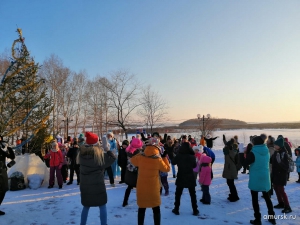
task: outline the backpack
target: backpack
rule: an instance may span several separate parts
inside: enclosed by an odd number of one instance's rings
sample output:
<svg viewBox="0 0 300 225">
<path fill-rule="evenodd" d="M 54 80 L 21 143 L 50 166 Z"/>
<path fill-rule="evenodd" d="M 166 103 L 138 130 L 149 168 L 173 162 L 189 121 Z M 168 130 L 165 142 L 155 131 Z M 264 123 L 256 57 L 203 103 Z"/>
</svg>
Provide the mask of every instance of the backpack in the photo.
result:
<svg viewBox="0 0 300 225">
<path fill-rule="evenodd" d="M 288 172 L 294 172 L 295 167 L 295 163 L 292 158 L 288 153 L 287 156 L 289 164 Z M 283 158 L 285 153 L 284 151 L 281 155 L 281 158 Z"/>
<path fill-rule="evenodd" d="M 11 175 L 10 180 L 10 190 L 13 191 L 22 190 L 26 188 L 26 187 L 23 174 L 20 172 L 15 172 Z"/>
</svg>

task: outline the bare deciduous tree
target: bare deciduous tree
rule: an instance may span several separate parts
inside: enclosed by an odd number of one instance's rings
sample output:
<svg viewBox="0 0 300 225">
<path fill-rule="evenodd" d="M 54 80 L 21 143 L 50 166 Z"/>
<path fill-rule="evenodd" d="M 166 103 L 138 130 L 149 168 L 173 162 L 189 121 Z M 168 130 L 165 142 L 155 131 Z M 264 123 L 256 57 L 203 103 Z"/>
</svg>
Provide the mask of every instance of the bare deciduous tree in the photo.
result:
<svg viewBox="0 0 300 225">
<path fill-rule="evenodd" d="M 142 96 L 140 100 L 141 106 L 142 107 L 138 110 L 138 114 L 143 118 L 146 123 L 146 125 L 150 127 L 151 134 L 152 132 L 153 127 L 157 125 L 161 122 L 163 122 L 167 113 L 166 108 L 167 110 L 167 105 L 165 101 L 163 99 L 158 93 L 151 90 L 151 86 L 149 84 L 147 87 L 142 90 Z"/>
<path fill-rule="evenodd" d="M 101 80 L 102 85 L 107 88 L 108 92 L 108 98 L 112 105 L 113 115 L 116 119 L 111 121 L 111 124 L 120 127 L 124 131 L 126 138 L 128 137 L 127 130 L 129 125 L 130 119 L 130 115 L 137 107 L 142 104 L 137 101 L 136 97 L 139 91 L 139 85 L 134 75 L 130 75 L 127 71 L 117 71 L 110 74 L 111 75 L 110 80 L 104 79 Z"/>
<path fill-rule="evenodd" d="M 52 120 L 53 118 L 53 133 L 54 137 L 59 131 L 59 128 L 61 121 L 58 116 L 62 114 L 61 109 L 62 109 L 61 94 L 65 87 L 64 86 L 66 83 L 70 74 L 69 75 L 68 69 L 63 66 L 63 63 L 61 59 L 57 56 L 53 54 L 52 55 L 44 60 L 43 65 L 39 71 L 39 75 L 45 79 L 47 84 L 48 84 L 51 97 L 54 100 L 53 105 Z"/>
</svg>

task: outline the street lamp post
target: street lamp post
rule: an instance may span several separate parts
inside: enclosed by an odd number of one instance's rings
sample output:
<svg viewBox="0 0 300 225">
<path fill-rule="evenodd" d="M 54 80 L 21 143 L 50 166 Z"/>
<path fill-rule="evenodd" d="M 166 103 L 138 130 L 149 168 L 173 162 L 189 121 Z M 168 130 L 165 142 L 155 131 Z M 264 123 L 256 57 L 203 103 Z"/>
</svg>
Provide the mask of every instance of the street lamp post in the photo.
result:
<svg viewBox="0 0 300 225">
<path fill-rule="evenodd" d="M 67 135 L 66 135 L 68 139 L 68 131 L 69 122 L 72 122 L 73 121 L 72 117 L 70 120 L 69 117 L 67 117 L 63 120 L 62 121 L 66 122 L 66 133 Z"/>
<path fill-rule="evenodd" d="M 211 116 L 210 114 L 207 114 L 205 119 L 205 115 L 202 116 L 202 118 L 200 114 L 197 114 L 197 118 L 199 119 L 199 126 L 201 131 L 201 125 L 200 124 L 202 119 L 203 126 L 202 124 L 202 129 L 201 133 L 202 131 L 202 136 L 204 136 L 204 126 L 205 122 L 209 120 Z"/>
</svg>

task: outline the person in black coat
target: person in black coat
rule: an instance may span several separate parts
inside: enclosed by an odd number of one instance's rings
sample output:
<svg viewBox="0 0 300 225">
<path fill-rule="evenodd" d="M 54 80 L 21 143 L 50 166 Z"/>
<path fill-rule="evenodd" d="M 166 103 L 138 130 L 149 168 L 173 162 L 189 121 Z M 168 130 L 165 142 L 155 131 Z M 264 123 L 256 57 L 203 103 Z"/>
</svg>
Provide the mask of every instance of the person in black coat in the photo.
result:
<svg viewBox="0 0 300 225">
<path fill-rule="evenodd" d="M 199 215 L 199 212 L 197 204 L 196 193 L 195 189 L 196 183 L 194 176 L 193 168 L 197 167 L 196 166 L 196 159 L 194 155 L 194 151 L 191 148 L 189 143 L 188 142 L 184 142 L 181 146 L 178 153 L 171 161 L 173 165 L 177 165 L 178 169 L 177 177 L 175 185 L 176 185 L 175 199 L 174 208 L 172 211 L 174 214 L 179 215 L 180 200 L 184 188 L 188 188 L 191 200 L 193 211 L 193 215 Z"/>
<path fill-rule="evenodd" d="M 173 141 L 169 135 L 167 138 L 166 144 L 165 142 L 164 146 L 164 150 L 167 152 L 169 159 L 170 160 L 172 160 L 173 159 L 175 154 L 174 152 L 174 148 L 175 144 L 174 145 Z M 176 178 L 176 170 L 174 165 L 173 164 L 171 165 L 172 169 L 173 178 Z"/>
<path fill-rule="evenodd" d="M 6 162 L 6 158 L 9 158 L 13 160 L 15 157 L 15 155 L 12 149 L 13 148 L 7 147 L 7 143 L 5 143 L 3 142 L 3 138 L 4 137 L 0 136 L 0 206 L 2 202 L 8 189 L 8 180 Z M 1 211 L 0 212 L 0 216 L 3 215 L 5 215 L 5 212 Z"/>
<path fill-rule="evenodd" d="M 140 153 L 143 145 L 143 143 L 140 139 L 137 138 L 133 139 L 129 146 L 126 149 L 126 159 L 127 157 L 126 166 L 126 171 L 124 180 L 127 185 L 128 185 L 124 195 L 124 198 L 122 206 L 125 207 L 127 204 L 128 206 L 128 200 L 132 189 L 137 186 L 136 185 L 138 176 L 138 168 L 131 164 L 130 159 L 134 156 Z"/>
<path fill-rule="evenodd" d="M 206 145 L 208 148 L 212 148 L 213 146 L 213 141 L 218 138 L 218 136 L 213 138 L 212 139 L 211 135 L 208 134 L 205 138 L 204 136 L 204 140 L 206 141 Z"/>
<path fill-rule="evenodd" d="M 125 182 L 125 176 L 127 165 L 127 156 L 126 149 L 129 145 L 129 144 L 128 140 L 124 140 L 122 143 L 122 145 L 119 149 L 118 160 L 117 162 L 119 167 L 120 165 L 121 169 L 121 181 L 119 183 L 121 184 Z"/>
<path fill-rule="evenodd" d="M 67 156 L 71 162 L 69 166 L 70 171 L 70 175 L 69 182 L 68 181 L 67 185 L 71 185 L 73 183 L 74 171 L 75 171 L 77 178 L 77 185 L 81 184 L 80 183 L 80 166 L 76 161 L 77 156 L 79 151 L 79 146 L 77 142 L 78 141 L 74 141 L 72 146 L 69 149 Z"/>
<path fill-rule="evenodd" d="M 271 176 L 273 184 L 273 187 L 277 196 L 278 204 L 273 207 L 276 208 L 283 208 L 282 213 L 288 213 L 292 212 L 289 202 L 288 198 L 285 192 L 284 187 L 287 183 L 288 171 L 289 169 L 288 154 L 284 147 L 284 139 L 282 138 L 278 138 L 274 143 L 274 145 L 275 151 L 270 160 L 270 162 L 272 165 L 272 174 Z"/>
</svg>

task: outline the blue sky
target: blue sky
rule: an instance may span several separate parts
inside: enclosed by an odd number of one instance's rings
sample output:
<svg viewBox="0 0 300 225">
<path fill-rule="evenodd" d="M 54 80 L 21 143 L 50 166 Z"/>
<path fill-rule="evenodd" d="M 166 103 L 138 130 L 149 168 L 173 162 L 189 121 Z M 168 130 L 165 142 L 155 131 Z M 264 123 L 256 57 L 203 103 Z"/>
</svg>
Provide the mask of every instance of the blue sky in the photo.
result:
<svg viewBox="0 0 300 225">
<path fill-rule="evenodd" d="M 13 40 L 17 38 L 16 27 L 22 28 L 28 49 L 38 62 L 42 63 L 44 59 L 54 54 L 61 58 L 66 66 L 75 71 L 86 70 L 90 77 L 98 75 L 106 76 L 109 72 L 120 69 L 125 69 L 136 75 L 143 85 L 149 84 L 164 97 L 169 106 L 169 120 L 180 122 L 185 119 L 196 118 L 197 113 L 204 114 L 210 113 L 214 117 L 236 119 L 252 122 L 266 122 L 299 121 L 300 109 L 298 103 L 300 95 L 299 83 L 300 79 L 300 1 L 261 1 L 257 0 L 247 1 L 228 1 L 224 0 L 214 1 L 173 1 L 169 0 L 159 1 L 98 1 L 94 0 L 84 1 L 59 1 L 16 0 L 12 1 L 0 1 L 0 52 L 10 48 Z"/>
</svg>

